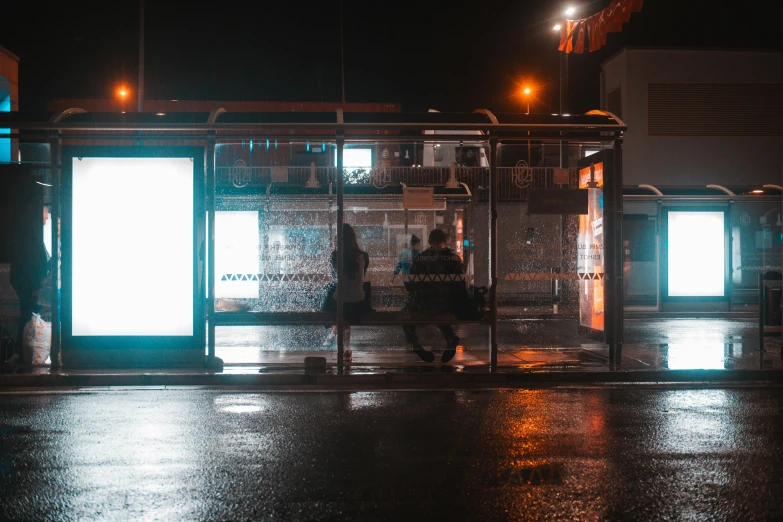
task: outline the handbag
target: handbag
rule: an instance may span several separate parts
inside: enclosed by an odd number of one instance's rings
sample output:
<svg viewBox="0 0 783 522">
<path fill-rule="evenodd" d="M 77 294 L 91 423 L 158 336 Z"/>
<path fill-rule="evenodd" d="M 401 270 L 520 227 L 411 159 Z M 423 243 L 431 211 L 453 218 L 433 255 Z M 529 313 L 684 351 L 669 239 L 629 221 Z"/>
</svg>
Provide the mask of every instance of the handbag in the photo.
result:
<svg viewBox="0 0 783 522">
<path fill-rule="evenodd" d="M 375 312 L 375 309 L 372 308 L 372 302 L 371 298 L 372 290 L 371 282 L 365 281 L 363 285 L 364 296 L 363 307 L 365 313 L 370 312 Z"/>
<path fill-rule="evenodd" d="M 455 314 L 460 320 L 479 320 L 483 318 L 486 313 L 486 300 L 485 296 L 488 292 L 488 288 L 484 286 L 480 287 L 472 286 L 462 294 L 461 298 L 457 299 L 457 304 Z"/>
<path fill-rule="evenodd" d="M 337 287 L 336 281 L 332 281 L 326 285 L 325 290 L 325 295 L 321 304 L 321 312 L 332 312 L 336 311 L 336 301 L 333 297 Z"/>
</svg>

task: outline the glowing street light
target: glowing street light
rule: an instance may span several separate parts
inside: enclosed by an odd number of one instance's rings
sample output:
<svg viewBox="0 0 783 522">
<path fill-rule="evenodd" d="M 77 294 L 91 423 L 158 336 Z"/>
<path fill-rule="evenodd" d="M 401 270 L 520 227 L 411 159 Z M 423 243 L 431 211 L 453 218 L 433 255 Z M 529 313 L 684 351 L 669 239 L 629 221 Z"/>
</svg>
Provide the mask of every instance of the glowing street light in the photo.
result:
<svg viewBox="0 0 783 522">
<path fill-rule="evenodd" d="M 564 12 L 565 15 L 568 16 L 572 16 L 576 11 L 576 10 L 573 6 L 569 6 L 571 7 L 566 8 Z"/>
<path fill-rule="evenodd" d="M 558 23 L 559 24 L 555 24 L 553 28 L 554 31 L 560 31 L 562 27 L 562 25 Z"/>
<path fill-rule="evenodd" d="M 124 86 L 119 86 L 116 91 L 117 98 L 119 98 L 122 112 L 124 113 L 126 108 L 125 104 L 127 100 L 130 93 L 129 89 Z"/>
<path fill-rule="evenodd" d="M 523 90 L 524 95 L 525 95 L 527 106 L 527 110 L 526 114 L 530 114 L 530 95 L 532 91 L 529 87 L 525 87 Z"/>
</svg>

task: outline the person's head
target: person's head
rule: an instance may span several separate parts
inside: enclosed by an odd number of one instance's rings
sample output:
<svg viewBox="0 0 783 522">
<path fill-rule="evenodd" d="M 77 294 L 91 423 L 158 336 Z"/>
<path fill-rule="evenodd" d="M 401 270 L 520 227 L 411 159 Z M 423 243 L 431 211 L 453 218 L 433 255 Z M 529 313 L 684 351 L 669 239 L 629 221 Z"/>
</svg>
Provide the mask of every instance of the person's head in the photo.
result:
<svg viewBox="0 0 783 522">
<path fill-rule="evenodd" d="M 415 235 L 412 235 L 410 241 L 410 245 L 415 248 L 416 247 L 418 247 L 421 243 L 421 242 L 420 238 Z"/>
<path fill-rule="evenodd" d="M 363 258 L 363 254 L 359 246 L 355 231 L 351 225 L 344 223 L 342 231 L 343 233 L 343 257 L 345 264 L 345 273 L 351 278 L 355 278 L 359 272 L 359 261 Z"/>
<path fill-rule="evenodd" d="M 354 254 L 361 249 L 358 244 L 358 240 L 354 229 L 350 224 L 344 223 L 343 226 L 343 247 L 345 252 L 349 252 Z"/>
<path fill-rule="evenodd" d="M 429 245 L 441 249 L 445 247 L 447 242 L 447 238 L 446 234 L 443 230 L 437 229 L 433 229 L 430 233 L 428 239 Z"/>
</svg>

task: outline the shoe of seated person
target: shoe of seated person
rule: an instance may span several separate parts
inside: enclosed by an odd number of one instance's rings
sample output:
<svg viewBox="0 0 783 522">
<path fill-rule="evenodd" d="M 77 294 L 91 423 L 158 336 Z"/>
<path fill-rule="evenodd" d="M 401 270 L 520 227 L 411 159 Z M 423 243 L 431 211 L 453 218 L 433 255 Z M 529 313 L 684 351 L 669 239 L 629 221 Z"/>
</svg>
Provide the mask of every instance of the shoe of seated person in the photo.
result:
<svg viewBox="0 0 783 522">
<path fill-rule="evenodd" d="M 424 350 L 420 344 L 413 344 L 413 352 L 417 355 L 425 362 L 434 362 L 434 354 L 430 351 Z"/>
<path fill-rule="evenodd" d="M 352 361 L 352 350 L 350 349 L 346 349 L 344 352 L 343 356 L 343 360 L 348 362 Z"/>
<path fill-rule="evenodd" d="M 460 341 L 459 337 L 455 336 L 447 342 L 447 346 L 445 351 L 443 353 L 441 359 L 443 363 L 446 363 L 453 359 L 456 353 L 456 349 Z"/>
</svg>

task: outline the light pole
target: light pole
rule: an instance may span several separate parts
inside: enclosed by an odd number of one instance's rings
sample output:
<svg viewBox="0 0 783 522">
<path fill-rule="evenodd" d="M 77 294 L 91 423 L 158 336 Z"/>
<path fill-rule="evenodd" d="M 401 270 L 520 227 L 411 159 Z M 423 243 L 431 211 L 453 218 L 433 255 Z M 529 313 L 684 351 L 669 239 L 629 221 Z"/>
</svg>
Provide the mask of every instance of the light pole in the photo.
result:
<svg viewBox="0 0 783 522">
<path fill-rule="evenodd" d="M 343 22 L 343 0 L 340 0 L 340 41 L 341 63 L 341 100 L 344 105 L 346 103 L 345 92 L 345 70 L 344 47 Z"/>
<path fill-rule="evenodd" d="M 560 52 L 559 66 L 560 72 L 560 115 L 568 114 L 568 53 L 564 50 Z M 568 153 L 567 155 L 568 143 L 564 140 L 560 140 L 560 168 L 568 168 Z M 564 14 L 565 19 L 567 20 L 576 13 L 576 8 L 572 6 L 565 9 Z M 561 31 L 562 27 L 562 23 L 558 23 L 552 28 L 557 32 Z"/>
<path fill-rule="evenodd" d="M 530 98 L 531 90 L 529 87 L 525 87 L 523 91 L 526 101 L 526 114 L 529 115 L 530 113 Z M 532 167 L 531 166 L 531 143 L 529 138 L 527 144 L 528 168 Z M 530 136 L 530 131 L 528 131 L 528 136 Z"/>
<path fill-rule="evenodd" d="M 137 91 L 138 97 L 137 101 L 138 103 L 138 112 L 143 112 L 144 96 L 144 37 L 144 0 L 140 0 L 140 11 L 139 15 L 140 19 L 139 28 L 139 70 L 138 81 L 139 83 Z"/>
</svg>

